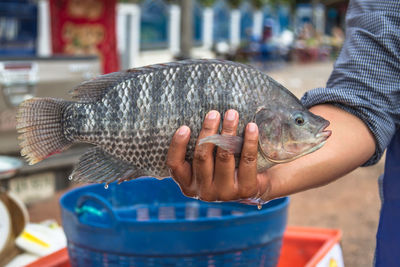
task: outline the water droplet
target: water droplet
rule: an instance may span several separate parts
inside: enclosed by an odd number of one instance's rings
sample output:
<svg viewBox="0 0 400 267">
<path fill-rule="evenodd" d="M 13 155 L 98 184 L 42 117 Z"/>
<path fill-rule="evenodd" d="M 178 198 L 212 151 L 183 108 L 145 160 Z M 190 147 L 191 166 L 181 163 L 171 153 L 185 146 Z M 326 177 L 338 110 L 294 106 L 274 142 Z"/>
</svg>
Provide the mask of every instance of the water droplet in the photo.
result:
<svg viewBox="0 0 400 267">
<path fill-rule="evenodd" d="M 108 189 L 109 186 L 107 185 L 109 184 L 105 184 L 104 187 L 106 189 Z"/>
<path fill-rule="evenodd" d="M 261 210 L 262 209 L 262 205 L 260 204 L 257 205 L 258 210 Z"/>
</svg>

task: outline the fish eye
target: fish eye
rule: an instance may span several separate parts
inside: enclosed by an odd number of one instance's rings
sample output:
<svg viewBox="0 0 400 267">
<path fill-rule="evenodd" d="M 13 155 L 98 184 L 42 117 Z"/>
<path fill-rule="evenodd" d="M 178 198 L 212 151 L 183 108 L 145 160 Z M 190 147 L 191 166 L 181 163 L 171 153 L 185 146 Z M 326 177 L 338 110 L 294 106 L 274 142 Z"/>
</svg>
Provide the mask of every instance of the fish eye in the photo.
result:
<svg viewBox="0 0 400 267">
<path fill-rule="evenodd" d="M 296 124 L 296 125 L 300 126 L 304 125 L 305 121 L 304 116 L 303 118 L 302 114 L 296 114 L 294 118 L 294 120 Z"/>
</svg>

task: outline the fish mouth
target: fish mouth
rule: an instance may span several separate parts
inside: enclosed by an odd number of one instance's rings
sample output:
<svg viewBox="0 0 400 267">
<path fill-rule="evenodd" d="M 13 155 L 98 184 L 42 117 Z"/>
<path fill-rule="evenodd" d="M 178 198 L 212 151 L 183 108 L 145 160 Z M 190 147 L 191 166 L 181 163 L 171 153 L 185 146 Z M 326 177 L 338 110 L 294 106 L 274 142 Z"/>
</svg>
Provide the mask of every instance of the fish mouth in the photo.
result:
<svg viewBox="0 0 400 267">
<path fill-rule="evenodd" d="M 323 141 L 327 140 L 330 136 L 331 136 L 332 132 L 331 130 L 326 130 L 326 129 L 330 124 L 329 120 L 328 122 L 327 120 L 326 122 L 318 131 L 316 135 L 316 138 L 321 139 Z"/>
</svg>

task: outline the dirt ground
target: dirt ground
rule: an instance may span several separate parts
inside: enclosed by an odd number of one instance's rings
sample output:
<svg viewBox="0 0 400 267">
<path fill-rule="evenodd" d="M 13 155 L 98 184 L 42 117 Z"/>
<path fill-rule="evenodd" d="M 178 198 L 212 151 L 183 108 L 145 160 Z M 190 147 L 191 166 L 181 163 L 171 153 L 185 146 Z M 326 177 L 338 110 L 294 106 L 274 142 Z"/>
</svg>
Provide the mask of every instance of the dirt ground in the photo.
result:
<svg viewBox="0 0 400 267">
<path fill-rule="evenodd" d="M 375 237 L 378 221 L 380 203 L 377 184 L 377 177 L 383 173 L 383 160 L 373 167 L 360 168 L 335 182 L 324 187 L 297 194 L 292 196 L 289 211 L 289 225 L 331 228 L 341 229 L 343 233 L 342 246 L 346 266 L 371 266 L 375 247 Z M 285 66 L 269 73 L 274 78 L 300 97 L 305 91 L 316 87 L 323 87 L 327 80 L 332 69 L 332 62 L 301 65 L 293 65 Z M 57 200 L 62 193 L 58 193 L 53 199 L 29 206 L 31 221 L 39 221 L 49 218 L 60 220 L 60 214 Z"/>
</svg>

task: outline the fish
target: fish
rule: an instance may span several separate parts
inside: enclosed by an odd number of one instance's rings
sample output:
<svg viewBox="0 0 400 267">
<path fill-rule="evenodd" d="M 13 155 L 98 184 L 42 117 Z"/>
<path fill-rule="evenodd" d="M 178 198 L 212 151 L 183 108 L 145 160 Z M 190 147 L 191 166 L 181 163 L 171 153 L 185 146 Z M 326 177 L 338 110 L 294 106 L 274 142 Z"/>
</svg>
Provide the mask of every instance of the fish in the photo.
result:
<svg viewBox="0 0 400 267">
<path fill-rule="evenodd" d="M 71 91 L 72 101 L 53 98 L 31 98 L 20 104 L 17 113 L 17 130 L 19 134 L 21 153 L 30 164 L 34 164 L 54 154 L 64 151 L 76 143 L 88 143 L 94 145 L 82 155 L 72 172 L 70 179 L 76 181 L 108 184 L 115 181 L 120 182 L 146 176 L 161 178 L 170 176 L 169 170 L 166 164 L 167 154 L 172 136 L 181 125 L 187 125 L 192 133 L 187 148 L 186 159 L 192 162 L 195 146 L 212 143 L 234 154 L 237 160 L 240 156 L 245 126 L 250 122 L 255 122 L 259 129 L 257 171 L 262 172 L 276 164 L 288 162 L 317 150 L 325 144 L 331 133 L 327 128 L 330 122 L 308 111 L 292 93 L 263 72 L 249 65 L 229 61 L 213 59 L 188 60 L 152 65 L 101 75 L 91 80 L 83 82 Z M 196 142 L 204 118 L 208 111 L 215 110 L 223 113 L 230 109 L 236 109 L 240 116 L 237 136 L 213 135 Z"/>
</svg>

